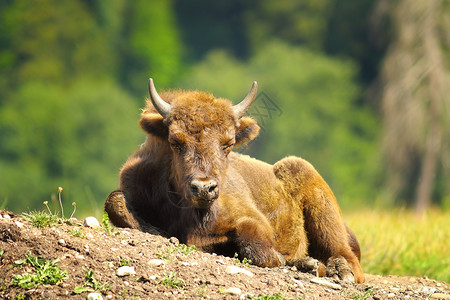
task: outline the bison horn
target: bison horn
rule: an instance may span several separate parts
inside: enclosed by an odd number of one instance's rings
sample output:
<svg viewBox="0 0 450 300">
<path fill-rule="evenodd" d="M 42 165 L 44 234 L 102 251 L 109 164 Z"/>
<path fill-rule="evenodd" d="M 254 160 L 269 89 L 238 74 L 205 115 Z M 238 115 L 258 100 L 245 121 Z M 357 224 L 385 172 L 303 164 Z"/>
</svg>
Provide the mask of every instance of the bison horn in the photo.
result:
<svg viewBox="0 0 450 300">
<path fill-rule="evenodd" d="M 246 97 L 238 104 L 234 105 L 233 108 L 235 115 L 238 119 L 244 116 L 246 112 L 247 112 L 254 101 L 256 97 L 257 91 L 257 83 L 258 82 L 254 81 L 250 90 Z"/>
<path fill-rule="evenodd" d="M 165 118 L 169 115 L 172 107 L 169 103 L 165 102 L 158 94 L 154 85 L 153 80 L 151 77 L 148 82 L 148 84 L 150 99 L 152 102 L 157 111 Z"/>
</svg>

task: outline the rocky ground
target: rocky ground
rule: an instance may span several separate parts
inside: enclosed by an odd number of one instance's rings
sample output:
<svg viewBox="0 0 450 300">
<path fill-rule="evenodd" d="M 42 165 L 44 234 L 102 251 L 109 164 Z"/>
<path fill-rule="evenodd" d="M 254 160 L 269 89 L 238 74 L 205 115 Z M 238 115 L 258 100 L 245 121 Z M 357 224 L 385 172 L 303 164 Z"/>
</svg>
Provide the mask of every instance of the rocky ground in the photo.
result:
<svg viewBox="0 0 450 300">
<path fill-rule="evenodd" d="M 181 244 L 175 238 L 169 239 L 135 230 L 92 228 L 84 226 L 82 221 L 74 221 L 70 223 L 60 223 L 47 227 L 37 228 L 24 218 L 7 211 L 0 211 L 0 299 L 87 299 L 89 295 L 95 299 L 312 299 L 450 299 L 450 284 L 426 278 L 391 276 L 366 275 L 366 284 L 348 284 L 328 278 L 317 278 L 288 267 L 274 268 L 259 268 L 232 258 L 203 253 Z M 33 281 L 44 276 L 43 272 L 50 271 L 56 273 L 61 272 L 62 279 L 54 284 L 48 283 L 36 285 Z"/>
</svg>

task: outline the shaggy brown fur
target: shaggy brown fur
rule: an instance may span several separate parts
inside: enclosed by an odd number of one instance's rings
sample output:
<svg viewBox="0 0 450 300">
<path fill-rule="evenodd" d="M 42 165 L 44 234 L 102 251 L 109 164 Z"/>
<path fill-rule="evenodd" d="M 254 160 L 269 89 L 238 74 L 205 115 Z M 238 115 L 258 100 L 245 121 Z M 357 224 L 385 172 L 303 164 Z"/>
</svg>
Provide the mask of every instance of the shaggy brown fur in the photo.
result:
<svg viewBox="0 0 450 300">
<path fill-rule="evenodd" d="M 353 232 L 344 224 L 338 204 L 331 190 L 311 164 L 299 157 L 287 157 L 273 165 L 231 151 L 233 147 L 253 139 L 258 135 L 259 127 L 253 119 L 248 117 L 236 118 L 230 101 L 216 98 L 212 94 L 195 91 L 176 91 L 161 94 L 161 98 L 172 105 L 171 114 L 164 119 L 148 100 L 139 123 L 147 133 L 146 142 L 127 160 L 120 173 L 120 192 L 113 192 L 107 200 L 105 206 L 112 222 L 117 226 L 138 228 L 152 232 L 156 229 L 168 236 L 175 236 L 183 243 L 194 245 L 205 251 L 228 255 L 238 254 L 249 259 L 258 266 L 271 267 L 287 263 L 325 275 L 325 265 L 329 266 L 328 275 L 364 283 L 364 276 L 359 263 L 360 255 L 359 245 Z M 208 190 L 209 196 L 197 195 L 193 182 L 214 185 Z M 320 261 L 311 260 L 308 255 Z"/>
</svg>

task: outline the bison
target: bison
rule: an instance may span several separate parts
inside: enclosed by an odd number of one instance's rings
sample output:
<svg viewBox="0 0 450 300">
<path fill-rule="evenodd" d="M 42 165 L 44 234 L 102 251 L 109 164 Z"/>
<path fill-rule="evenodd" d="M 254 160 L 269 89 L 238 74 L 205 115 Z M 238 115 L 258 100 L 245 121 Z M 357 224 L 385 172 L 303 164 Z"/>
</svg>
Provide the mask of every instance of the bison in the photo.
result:
<svg viewBox="0 0 450 300">
<path fill-rule="evenodd" d="M 360 248 L 354 233 L 345 225 L 336 199 L 328 185 L 311 164 L 299 157 L 287 157 L 272 165 L 231 150 L 253 139 L 258 135 L 260 129 L 255 120 L 245 115 L 255 99 L 257 92 L 257 83 L 253 82 L 250 92 L 239 104 L 233 106 L 229 100 L 214 97 L 211 93 L 196 91 L 174 91 L 158 94 L 152 79 L 149 79 L 149 99 L 138 123 L 146 133 L 146 140 L 128 159 L 120 171 L 120 190 L 111 193 L 105 203 L 105 209 L 114 225 L 121 227 L 129 227 L 178 238 L 180 242 L 195 246 L 204 251 L 231 256 L 237 253 L 240 258 L 246 258 L 257 266 L 272 267 L 283 265 L 292 265 L 320 276 L 335 276 L 347 281 L 364 282 L 364 276 L 360 264 Z"/>
</svg>

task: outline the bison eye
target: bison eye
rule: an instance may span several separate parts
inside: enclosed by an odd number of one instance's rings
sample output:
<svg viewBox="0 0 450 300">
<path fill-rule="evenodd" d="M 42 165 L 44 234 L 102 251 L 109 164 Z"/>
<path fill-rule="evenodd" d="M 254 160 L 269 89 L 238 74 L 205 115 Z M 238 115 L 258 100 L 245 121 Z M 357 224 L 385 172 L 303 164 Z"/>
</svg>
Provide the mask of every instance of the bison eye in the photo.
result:
<svg viewBox="0 0 450 300">
<path fill-rule="evenodd" d="M 225 145 L 223 146 L 223 150 L 227 152 L 228 150 L 228 152 L 231 151 L 234 145 L 234 143 L 230 143 L 232 144 Z"/>
<path fill-rule="evenodd" d="M 183 144 L 181 142 L 173 140 L 169 140 L 170 147 L 174 150 L 178 152 L 181 152 L 184 148 Z"/>
</svg>

